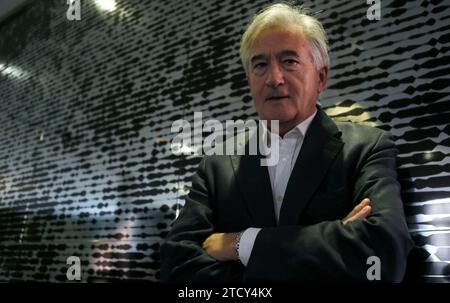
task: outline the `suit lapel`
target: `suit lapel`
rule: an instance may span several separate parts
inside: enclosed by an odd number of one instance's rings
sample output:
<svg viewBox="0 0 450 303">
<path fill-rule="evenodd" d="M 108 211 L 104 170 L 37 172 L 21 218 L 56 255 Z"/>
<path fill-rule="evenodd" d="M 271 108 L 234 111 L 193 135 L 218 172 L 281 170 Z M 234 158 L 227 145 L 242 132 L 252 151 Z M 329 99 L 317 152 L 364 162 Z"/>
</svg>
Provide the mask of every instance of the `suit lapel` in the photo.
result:
<svg viewBox="0 0 450 303">
<path fill-rule="evenodd" d="M 231 156 L 231 159 L 235 175 L 240 189 L 243 194 L 248 210 L 253 222 L 253 227 L 259 227 L 259 228 L 276 226 L 276 221 L 274 209 L 273 198 L 269 174 L 266 166 L 261 166 L 259 161 L 263 158 L 258 152 L 258 155 L 235 156 Z M 256 136 L 259 132 L 255 132 L 250 136 Z"/>
<path fill-rule="evenodd" d="M 327 170 L 344 144 L 340 138 L 341 134 L 336 125 L 319 107 L 318 111 L 307 132 L 300 152 L 298 156 L 289 180 L 280 213 L 279 226 L 294 225 L 298 225 L 298 218 L 325 175 Z"/>
</svg>

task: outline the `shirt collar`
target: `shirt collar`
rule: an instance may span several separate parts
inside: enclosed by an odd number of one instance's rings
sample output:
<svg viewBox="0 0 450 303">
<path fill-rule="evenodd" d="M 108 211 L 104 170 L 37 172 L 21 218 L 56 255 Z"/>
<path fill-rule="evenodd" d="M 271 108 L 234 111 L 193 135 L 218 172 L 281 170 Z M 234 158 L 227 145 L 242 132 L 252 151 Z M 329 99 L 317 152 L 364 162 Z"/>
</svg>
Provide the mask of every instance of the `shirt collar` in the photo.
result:
<svg viewBox="0 0 450 303">
<path fill-rule="evenodd" d="M 303 121 L 299 123 L 296 127 L 290 130 L 286 133 L 284 137 L 291 135 L 289 134 L 294 134 L 300 132 L 303 137 L 305 136 L 308 129 L 312 121 L 316 115 L 317 114 L 317 110 L 315 110 L 315 112 Z M 268 130 L 267 128 L 266 121 L 262 122 L 263 128 L 263 138 L 265 139 L 267 135 Z"/>
</svg>

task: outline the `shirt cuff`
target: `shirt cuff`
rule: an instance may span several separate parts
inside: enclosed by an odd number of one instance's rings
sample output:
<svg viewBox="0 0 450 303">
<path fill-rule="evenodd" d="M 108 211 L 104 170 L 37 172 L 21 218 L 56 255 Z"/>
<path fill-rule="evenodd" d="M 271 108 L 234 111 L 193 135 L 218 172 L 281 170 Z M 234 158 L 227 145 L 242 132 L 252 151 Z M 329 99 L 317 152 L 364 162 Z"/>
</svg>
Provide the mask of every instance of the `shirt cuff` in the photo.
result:
<svg viewBox="0 0 450 303">
<path fill-rule="evenodd" d="M 243 233 L 240 239 L 239 244 L 239 248 L 238 252 L 240 261 L 243 265 L 247 266 L 250 257 L 254 244 L 256 237 L 261 229 L 262 228 L 247 228 Z"/>
</svg>

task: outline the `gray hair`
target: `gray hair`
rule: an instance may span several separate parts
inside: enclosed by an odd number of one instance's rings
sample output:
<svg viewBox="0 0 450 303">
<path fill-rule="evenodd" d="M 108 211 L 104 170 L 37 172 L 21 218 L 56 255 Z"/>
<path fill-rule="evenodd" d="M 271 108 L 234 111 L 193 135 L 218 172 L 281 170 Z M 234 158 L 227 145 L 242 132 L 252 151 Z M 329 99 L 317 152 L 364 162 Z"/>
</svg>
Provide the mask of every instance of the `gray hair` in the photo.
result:
<svg viewBox="0 0 450 303">
<path fill-rule="evenodd" d="M 246 74 L 248 74 L 250 59 L 250 50 L 259 34 L 265 30 L 271 28 L 293 28 L 306 35 L 310 43 L 310 49 L 314 64 L 317 70 L 319 70 L 324 67 L 329 67 L 330 63 L 326 33 L 321 23 L 315 17 L 311 16 L 309 10 L 302 7 L 286 3 L 279 3 L 270 5 L 259 12 L 253 17 L 241 39 L 240 50 L 240 55 Z"/>
</svg>

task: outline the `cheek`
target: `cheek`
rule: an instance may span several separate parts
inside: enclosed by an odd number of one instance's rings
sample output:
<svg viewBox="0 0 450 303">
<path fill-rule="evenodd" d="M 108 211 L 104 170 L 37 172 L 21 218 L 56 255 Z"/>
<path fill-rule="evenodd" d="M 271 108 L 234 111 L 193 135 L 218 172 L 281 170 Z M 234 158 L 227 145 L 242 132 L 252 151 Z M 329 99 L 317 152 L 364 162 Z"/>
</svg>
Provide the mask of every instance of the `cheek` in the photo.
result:
<svg viewBox="0 0 450 303">
<path fill-rule="evenodd" d="M 297 94 L 302 95 L 308 94 L 312 91 L 313 91 L 315 86 L 313 81 L 310 79 L 299 79 L 296 83 L 296 90 Z"/>
<path fill-rule="evenodd" d="M 250 86 L 250 91 L 253 96 L 258 97 L 262 96 L 264 92 L 263 90 L 264 88 L 265 87 L 256 81 L 253 81 Z"/>
</svg>

